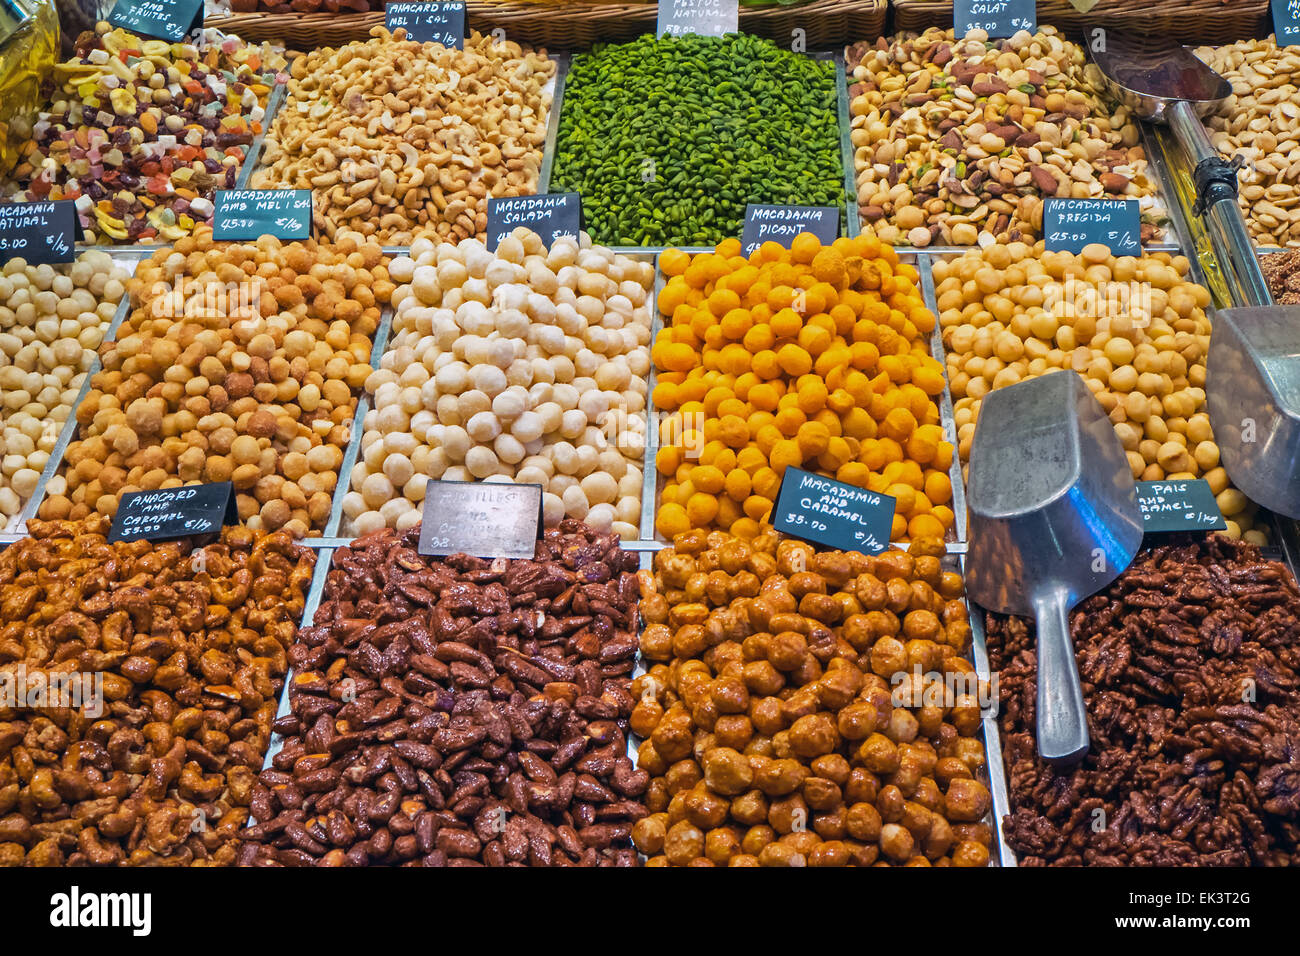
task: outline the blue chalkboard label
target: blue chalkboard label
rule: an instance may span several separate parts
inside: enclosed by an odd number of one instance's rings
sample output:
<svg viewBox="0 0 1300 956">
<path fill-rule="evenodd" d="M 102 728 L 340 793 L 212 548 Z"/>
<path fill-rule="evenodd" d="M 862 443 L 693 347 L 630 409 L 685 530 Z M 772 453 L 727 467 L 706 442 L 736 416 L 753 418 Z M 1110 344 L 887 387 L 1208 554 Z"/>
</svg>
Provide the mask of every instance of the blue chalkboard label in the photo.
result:
<svg viewBox="0 0 1300 956">
<path fill-rule="evenodd" d="M 79 221 L 73 200 L 0 203 L 0 262 L 19 257 L 30 264 L 71 262 L 75 257 L 75 244 L 79 231 Z"/>
<path fill-rule="evenodd" d="M 1146 533 L 1223 530 L 1227 527 L 1210 486 L 1204 479 L 1186 480 L 1138 481 L 1137 486 L 1138 502 Z"/>
<path fill-rule="evenodd" d="M 122 496 L 110 527 L 108 541 L 163 540 L 219 533 L 223 524 L 235 524 L 238 520 L 232 481 L 127 493 Z"/>
<path fill-rule="evenodd" d="M 1106 245 L 1115 256 L 1141 255 L 1141 224 L 1138 200 L 1082 199 L 1050 197 L 1044 200 L 1043 215 L 1043 236 L 1047 251 L 1064 251 L 1077 254 L 1088 244 L 1099 243 Z"/>
<path fill-rule="evenodd" d="M 563 237 L 578 237 L 581 226 L 581 196 L 575 192 L 489 199 L 486 243 L 488 250 L 495 251 L 500 241 L 518 227 L 526 227 L 540 236 L 548 249 L 556 239 Z"/>
<path fill-rule="evenodd" d="M 288 190 L 216 190 L 214 199 L 213 238 L 218 241 L 255 241 L 264 235 L 271 235 L 283 241 L 307 240 L 311 237 L 313 207 L 311 189 Z"/>
<path fill-rule="evenodd" d="M 721 36 L 725 34 L 738 32 L 739 0 L 658 0 L 656 36 L 695 34 L 703 36 Z"/>
<path fill-rule="evenodd" d="M 955 0 L 953 5 L 955 34 L 959 38 L 975 29 L 983 29 L 990 38 L 1007 38 L 1022 30 L 1032 33 L 1037 32 L 1036 11 L 1036 0 Z"/>
<path fill-rule="evenodd" d="M 466 6 L 464 2 L 393 2 L 385 5 L 385 25 L 390 32 L 400 27 L 406 30 L 408 39 L 418 42 L 435 42 L 449 48 L 464 49 Z"/>
<path fill-rule="evenodd" d="M 109 24 L 137 34 L 173 42 L 180 42 L 188 35 L 203 26 L 204 0 L 119 0 L 107 17 Z"/>
<path fill-rule="evenodd" d="M 896 505 L 895 498 L 833 480 L 793 467 L 786 467 L 772 513 L 772 524 L 778 531 L 831 548 L 874 554 L 885 550 L 889 544 Z"/>
<path fill-rule="evenodd" d="M 1276 42 L 1278 46 L 1300 45 L 1300 0 L 1271 0 L 1271 10 Z"/>
<path fill-rule="evenodd" d="M 839 235 L 839 208 L 831 206 L 792 206 L 757 204 L 747 204 L 742 233 L 742 255 L 748 256 L 764 242 L 773 241 L 788 249 L 798 233 L 807 232 L 816 235 L 823 245 L 830 245 Z"/>
</svg>

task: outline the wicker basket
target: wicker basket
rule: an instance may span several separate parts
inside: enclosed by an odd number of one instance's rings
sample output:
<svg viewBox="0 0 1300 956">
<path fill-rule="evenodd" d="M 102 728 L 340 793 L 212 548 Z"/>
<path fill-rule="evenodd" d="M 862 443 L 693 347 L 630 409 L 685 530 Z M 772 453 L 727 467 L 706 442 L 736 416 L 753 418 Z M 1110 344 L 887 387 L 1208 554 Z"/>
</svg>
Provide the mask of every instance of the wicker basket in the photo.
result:
<svg viewBox="0 0 1300 956">
<path fill-rule="evenodd" d="M 1040 22 L 1071 31 L 1097 27 L 1127 31 L 1140 35 L 1159 34 L 1171 36 L 1185 43 L 1219 44 L 1266 34 L 1270 31 L 1269 0 L 1100 0 L 1088 13 L 1082 13 L 1067 0 L 1037 0 L 1037 15 Z M 895 30 L 922 31 L 929 27 L 952 28 L 952 3 L 944 0 L 893 0 Z"/>
<path fill-rule="evenodd" d="M 481 3 L 470 0 L 467 5 L 468 27 L 485 34 L 500 27 L 508 39 L 536 47 L 565 51 L 587 49 L 598 42 L 624 42 L 654 30 L 658 7 L 652 3 L 601 4 L 579 3 L 570 5 Z M 849 40 L 876 39 L 884 34 L 887 0 L 816 0 L 804 5 L 740 9 L 740 24 L 742 31 L 789 44 L 797 28 L 804 31 L 807 50 L 840 46 Z M 367 37 L 372 27 L 384 24 L 382 11 L 350 14 L 286 14 L 252 13 L 208 18 L 205 24 L 253 41 L 274 40 L 298 50 L 337 45 Z"/>
</svg>

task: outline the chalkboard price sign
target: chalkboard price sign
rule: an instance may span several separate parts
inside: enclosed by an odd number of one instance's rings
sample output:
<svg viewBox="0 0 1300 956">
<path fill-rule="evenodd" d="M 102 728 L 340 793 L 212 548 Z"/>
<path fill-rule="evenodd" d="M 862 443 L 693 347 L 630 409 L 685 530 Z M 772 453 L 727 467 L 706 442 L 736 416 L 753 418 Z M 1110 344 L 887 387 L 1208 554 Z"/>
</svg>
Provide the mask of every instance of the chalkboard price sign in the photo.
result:
<svg viewBox="0 0 1300 956">
<path fill-rule="evenodd" d="M 728 33 L 736 33 L 739 29 L 738 14 L 739 0 L 659 0 L 658 7 L 656 36 L 679 36 L 687 34 L 695 34 L 703 36 L 721 36 Z"/>
<path fill-rule="evenodd" d="M 130 541 L 142 539 L 155 541 L 218 533 L 223 525 L 236 523 L 238 519 L 234 498 L 233 484 L 228 481 L 152 491 L 131 492 L 123 495 L 110 527 L 109 541 Z"/>
<path fill-rule="evenodd" d="M 787 249 L 800 232 L 808 232 L 816 235 L 823 245 L 828 245 L 838 237 L 839 227 L 839 208 L 829 206 L 792 206 L 757 204 L 747 204 L 742 233 L 742 255 L 748 256 L 765 241 L 774 241 Z"/>
<path fill-rule="evenodd" d="M 1209 484 L 1204 479 L 1190 480 L 1137 481 L 1138 502 L 1146 533 L 1223 530 L 1226 525 Z"/>
<path fill-rule="evenodd" d="M 0 262 L 20 257 L 30 264 L 71 262 L 75 257 L 75 245 L 79 231 L 79 222 L 74 202 L 69 200 L 0 204 Z"/>
<path fill-rule="evenodd" d="M 516 228 L 523 226 L 538 234 L 548 248 L 560 237 L 578 237 L 581 223 L 581 201 L 578 193 L 562 193 L 489 199 L 486 245 L 493 252 L 502 240 Z"/>
<path fill-rule="evenodd" d="M 430 42 L 439 43 L 448 48 L 463 49 L 465 35 L 466 7 L 464 2 L 396 2 L 385 5 L 385 25 L 390 32 L 400 27 L 405 28 L 408 39 L 421 43 Z"/>
<path fill-rule="evenodd" d="M 959 38 L 976 29 L 984 30 L 990 38 L 1007 38 L 1022 30 L 1033 33 L 1037 31 L 1036 14 L 1036 0 L 954 0 L 954 21 L 955 33 Z"/>
<path fill-rule="evenodd" d="M 1300 0 L 1271 0 L 1271 9 L 1276 41 L 1279 46 L 1300 45 Z"/>
<path fill-rule="evenodd" d="M 1043 212 L 1043 234 L 1047 251 L 1063 251 L 1077 254 L 1087 245 L 1094 243 L 1106 245 L 1115 256 L 1141 255 L 1140 213 L 1138 200 L 1082 199 L 1050 197 L 1045 200 Z"/>
<path fill-rule="evenodd" d="M 287 189 L 283 190 L 216 190 L 215 195 L 213 238 L 218 241 L 255 241 L 265 235 L 271 235 L 283 241 L 297 241 L 309 239 L 311 234 L 313 210 L 311 189 Z"/>
<path fill-rule="evenodd" d="M 460 553 L 485 558 L 532 559 L 542 526 L 542 490 L 541 485 L 498 483 L 443 481 L 431 479 L 426 488 L 418 552 L 427 556 L 445 556 Z"/>
<path fill-rule="evenodd" d="M 142 35 L 172 42 L 180 42 L 188 35 L 203 26 L 204 0 L 119 0 L 108 15 L 108 22 L 112 25 Z"/>
<path fill-rule="evenodd" d="M 831 548 L 874 554 L 885 550 L 889 544 L 896 505 L 895 498 L 833 480 L 793 467 L 787 467 L 772 512 L 772 523 L 778 531 Z"/>
</svg>

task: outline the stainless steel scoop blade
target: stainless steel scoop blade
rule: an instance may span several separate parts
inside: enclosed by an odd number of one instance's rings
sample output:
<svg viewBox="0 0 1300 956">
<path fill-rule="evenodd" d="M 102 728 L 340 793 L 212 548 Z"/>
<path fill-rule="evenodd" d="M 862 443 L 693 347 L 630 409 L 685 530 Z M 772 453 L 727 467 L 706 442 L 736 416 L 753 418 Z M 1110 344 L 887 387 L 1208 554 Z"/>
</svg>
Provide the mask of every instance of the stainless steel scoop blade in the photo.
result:
<svg viewBox="0 0 1300 956">
<path fill-rule="evenodd" d="M 1205 215 L 1212 244 L 1221 262 L 1230 263 L 1238 288 L 1236 295 L 1241 305 L 1266 305 L 1271 303 L 1266 282 L 1255 257 L 1247 226 L 1238 205 L 1236 165 L 1219 155 L 1199 118 L 1219 109 L 1232 93 L 1232 85 L 1187 48 L 1167 36 L 1141 36 L 1109 29 L 1099 48 L 1089 48 L 1113 95 L 1141 119 L 1168 125 L 1194 164 L 1193 177 L 1196 189 L 1195 215 Z"/>
<path fill-rule="evenodd" d="M 1207 361 L 1207 405 L 1223 464 L 1233 483 L 1248 497 L 1267 508 L 1293 518 L 1300 518 L 1300 306 L 1229 308 L 1215 313 Z"/>
<path fill-rule="evenodd" d="M 1107 586 L 1127 568 L 1140 548 L 1143 533 L 1134 480 L 1122 446 L 1105 411 L 1078 374 L 1068 370 L 1049 374 L 992 392 L 983 399 L 969 461 L 968 502 L 971 528 L 967 566 L 969 596 L 981 606 L 998 612 L 1035 617 L 1037 634 L 1037 740 L 1040 757 L 1055 764 L 1081 759 L 1089 747 L 1087 718 L 1067 615 L 1080 600 Z"/>
</svg>

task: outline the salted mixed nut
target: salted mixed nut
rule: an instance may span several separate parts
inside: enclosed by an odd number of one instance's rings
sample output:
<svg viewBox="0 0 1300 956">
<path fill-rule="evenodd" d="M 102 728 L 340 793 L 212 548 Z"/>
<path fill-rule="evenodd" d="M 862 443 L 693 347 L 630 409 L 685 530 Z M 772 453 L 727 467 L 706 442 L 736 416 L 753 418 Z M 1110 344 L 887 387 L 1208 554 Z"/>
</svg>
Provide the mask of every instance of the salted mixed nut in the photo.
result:
<svg viewBox="0 0 1300 956">
<path fill-rule="evenodd" d="M 865 226 L 886 242 L 917 247 L 1035 240 L 1040 235 L 1043 198 L 1051 196 L 1082 198 L 1135 198 L 1141 203 L 1143 241 L 1157 237 L 1163 215 L 1139 140 L 1139 130 L 1128 109 L 1103 102 L 1101 75 L 1082 49 L 1048 25 L 1034 35 L 1023 32 L 1008 40 L 989 41 L 981 30 L 955 41 L 952 30 L 931 29 L 849 49 L 852 141 L 855 151 L 859 211 Z"/>
<path fill-rule="evenodd" d="M 293 61 L 287 99 L 269 131 L 260 167 L 250 183 L 255 188 L 311 188 L 314 192 L 316 230 L 323 239 L 351 229 L 385 244 L 408 245 L 418 236 L 453 241 L 485 234 L 488 198 L 529 194 L 535 192 L 551 96 L 545 89 L 555 71 L 554 63 L 542 53 L 472 31 L 461 50 L 407 40 L 401 28 L 394 34 L 375 26 L 370 39 L 312 51 Z"/>
</svg>

